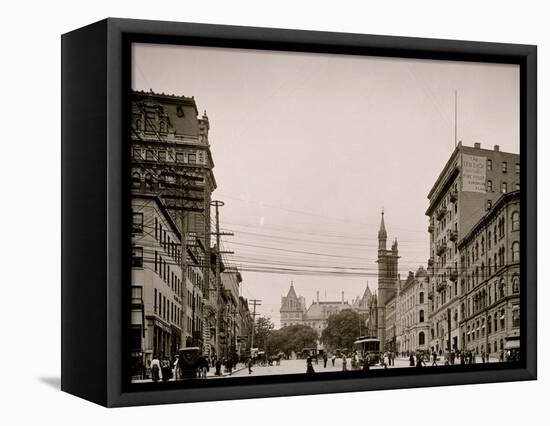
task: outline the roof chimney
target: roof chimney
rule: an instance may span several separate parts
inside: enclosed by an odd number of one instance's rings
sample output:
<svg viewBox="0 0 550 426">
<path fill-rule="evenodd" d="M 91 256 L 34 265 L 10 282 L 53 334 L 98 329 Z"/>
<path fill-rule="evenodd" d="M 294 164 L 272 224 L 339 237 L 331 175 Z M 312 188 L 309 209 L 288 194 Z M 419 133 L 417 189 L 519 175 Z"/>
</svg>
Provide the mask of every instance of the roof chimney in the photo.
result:
<svg viewBox="0 0 550 426">
<path fill-rule="evenodd" d="M 474 148 L 480 149 L 481 148 L 481 144 L 479 142 L 475 142 L 477 143 L 474 143 Z"/>
<path fill-rule="evenodd" d="M 499 145 L 494 145 L 494 151 L 499 151 L 500 147 Z"/>
</svg>

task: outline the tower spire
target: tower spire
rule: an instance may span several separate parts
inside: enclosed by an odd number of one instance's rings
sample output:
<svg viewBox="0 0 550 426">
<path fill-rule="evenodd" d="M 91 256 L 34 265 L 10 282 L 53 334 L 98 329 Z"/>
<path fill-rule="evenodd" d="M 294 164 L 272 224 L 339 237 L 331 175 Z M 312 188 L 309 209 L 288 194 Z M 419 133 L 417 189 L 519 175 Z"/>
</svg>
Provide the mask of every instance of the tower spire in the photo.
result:
<svg viewBox="0 0 550 426">
<path fill-rule="evenodd" d="M 379 250 L 385 250 L 386 246 L 387 234 L 384 221 L 384 211 L 382 208 L 381 215 L 381 219 L 380 228 L 378 234 L 379 246 Z"/>
</svg>

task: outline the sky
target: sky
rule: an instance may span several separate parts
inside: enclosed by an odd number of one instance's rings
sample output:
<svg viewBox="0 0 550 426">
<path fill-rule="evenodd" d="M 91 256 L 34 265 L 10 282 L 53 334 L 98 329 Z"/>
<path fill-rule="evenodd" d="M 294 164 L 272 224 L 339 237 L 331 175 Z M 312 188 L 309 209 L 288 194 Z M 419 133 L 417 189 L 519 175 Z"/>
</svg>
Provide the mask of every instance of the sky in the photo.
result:
<svg viewBox="0 0 550 426">
<path fill-rule="evenodd" d="M 320 300 L 341 300 L 341 291 L 349 302 L 363 293 L 367 283 L 372 290 L 377 289 L 377 238 L 382 208 L 388 236 L 388 246 L 397 237 L 400 257 L 399 269 L 402 277 L 427 262 L 429 248 L 428 219 L 424 213 L 428 205 L 427 194 L 453 151 L 455 140 L 455 90 L 457 94 L 457 139 L 470 147 L 476 142 L 489 149 L 498 144 L 502 151 L 519 153 L 519 67 L 514 65 L 406 59 L 203 47 L 135 44 L 132 50 L 132 89 L 194 97 L 201 115 L 206 110 L 210 123 L 209 141 L 215 165 L 214 172 L 218 186 L 212 197 L 226 203 L 219 213 L 222 229 L 235 233 L 223 239 L 223 249 L 236 252 L 226 256 L 225 262 L 241 266 L 243 279 L 241 292 L 244 297 L 263 300 L 258 312 L 271 318 L 278 326 L 280 304 L 292 281 L 298 295 L 305 296 L 308 307 L 319 291 Z"/>
</svg>

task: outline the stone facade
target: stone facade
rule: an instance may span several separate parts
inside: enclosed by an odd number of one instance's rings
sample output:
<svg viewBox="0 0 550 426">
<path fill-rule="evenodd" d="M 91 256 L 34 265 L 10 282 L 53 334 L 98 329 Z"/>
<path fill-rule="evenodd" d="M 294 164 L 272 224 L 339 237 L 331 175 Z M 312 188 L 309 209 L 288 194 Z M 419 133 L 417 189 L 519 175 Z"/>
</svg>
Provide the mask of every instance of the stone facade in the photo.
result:
<svg viewBox="0 0 550 426">
<path fill-rule="evenodd" d="M 461 314 L 461 348 L 479 354 L 486 353 L 493 357 L 501 357 L 509 342 L 518 342 L 520 321 L 520 197 L 519 190 L 502 195 L 493 207 L 459 243 L 460 260 Z"/>
<path fill-rule="evenodd" d="M 438 353 L 461 348 L 461 324 L 464 320 L 460 311 L 460 303 L 463 295 L 458 276 L 462 273 L 459 267 L 460 256 L 458 244 L 472 229 L 476 224 L 495 204 L 502 193 L 519 190 L 519 155 L 500 151 L 498 145 L 492 150 L 482 149 L 479 143 L 469 148 L 459 143 L 428 195 L 429 205 L 426 214 L 430 218 L 428 230 L 430 234 L 430 256 L 428 262 L 428 269 L 430 280 L 429 296 L 430 300 L 429 319 L 432 324 L 430 332 L 430 348 Z"/>
</svg>

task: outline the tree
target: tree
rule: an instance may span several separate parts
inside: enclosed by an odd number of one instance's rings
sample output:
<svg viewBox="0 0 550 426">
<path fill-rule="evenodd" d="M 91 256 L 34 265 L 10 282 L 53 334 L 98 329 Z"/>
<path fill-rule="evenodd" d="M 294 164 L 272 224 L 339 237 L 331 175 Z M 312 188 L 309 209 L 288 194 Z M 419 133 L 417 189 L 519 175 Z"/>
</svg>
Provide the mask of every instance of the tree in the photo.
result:
<svg viewBox="0 0 550 426">
<path fill-rule="evenodd" d="M 335 349 L 340 348 L 344 348 L 351 349 L 354 341 L 360 336 L 363 320 L 359 314 L 349 309 L 347 309 L 330 316 L 327 321 L 327 326 L 324 330 L 321 337 L 321 341 L 331 348 Z"/>
<path fill-rule="evenodd" d="M 274 331 L 269 337 L 267 344 L 267 351 L 269 355 L 274 355 L 280 352 L 282 352 L 289 356 L 290 356 L 292 352 L 300 352 L 305 348 L 317 347 L 317 333 L 311 327 L 303 325 L 291 325 Z"/>
<path fill-rule="evenodd" d="M 262 316 L 257 319 L 254 326 L 254 346 L 261 349 L 265 349 L 267 341 L 269 336 L 273 331 L 274 327 L 273 323 L 269 317 L 264 317 Z"/>
</svg>

